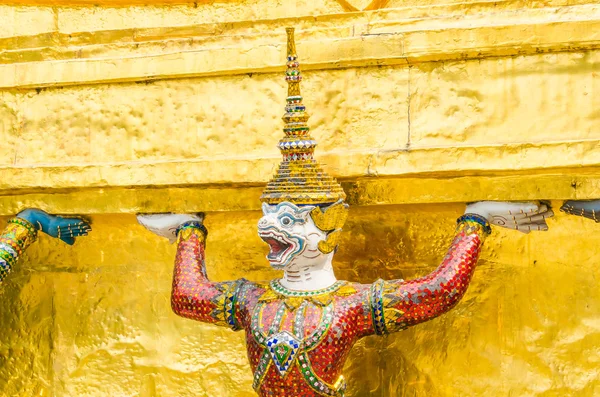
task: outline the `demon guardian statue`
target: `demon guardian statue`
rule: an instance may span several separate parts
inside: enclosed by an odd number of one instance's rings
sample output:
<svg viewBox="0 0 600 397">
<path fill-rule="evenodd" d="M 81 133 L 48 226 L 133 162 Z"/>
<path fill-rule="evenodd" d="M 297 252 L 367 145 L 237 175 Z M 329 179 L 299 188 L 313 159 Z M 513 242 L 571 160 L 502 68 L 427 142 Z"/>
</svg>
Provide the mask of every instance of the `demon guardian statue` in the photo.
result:
<svg viewBox="0 0 600 397">
<path fill-rule="evenodd" d="M 358 339 L 368 335 L 385 335 L 432 319 L 446 312 L 457 304 L 466 291 L 474 271 L 482 245 L 493 224 L 525 232 L 548 229 L 544 220 L 553 214 L 547 207 L 529 203 L 478 202 L 467 206 L 465 215 L 458 219 L 455 236 L 441 265 L 430 275 L 414 280 L 378 280 L 371 284 L 361 284 L 336 279 L 332 264 L 340 233 L 348 214 L 348 206 L 344 203 L 345 195 L 340 185 L 321 168 L 312 156 L 317 142 L 309 135 L 308 118 L 300 91 L 301 76 L 296 55 L 292 29 L 288 29 L 288 53 L 286 79 L 288 83 L 288 95 L 284 118 L 284 136 L 278 144 L 284 157 L 274 178 L 269 182 L 261 198 L 263 215 L 258 224 L 258 235 L 271 247 L 267 259 L 272 267 L 283 271 L 283 278 L 264 282 L 253 282 L 242 279 L 224 282 L 210 282 L 205 269 L 205 243 L 207 231 L 203 224 L 203 214 L 166 214 L 138 215 L 139 222 L 151 231 L 178 243 L 171 299 L 173 311 L 183 317 L 245 331 L 248 356 L 254 376 L 254 388 L 260 396 L 342 396 L 346 386 L 341 371 L 351 348 Z"/>
</svg>

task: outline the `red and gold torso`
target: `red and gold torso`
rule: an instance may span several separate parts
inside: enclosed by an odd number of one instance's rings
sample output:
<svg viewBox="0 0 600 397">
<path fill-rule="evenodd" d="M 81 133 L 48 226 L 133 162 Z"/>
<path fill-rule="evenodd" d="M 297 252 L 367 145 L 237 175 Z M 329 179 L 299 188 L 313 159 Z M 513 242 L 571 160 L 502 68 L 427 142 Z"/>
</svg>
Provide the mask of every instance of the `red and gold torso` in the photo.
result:
<svg viewBox="0 0 600 397">
<path fill-rule="evenodd" d="M 437 270 L 426 276 L 415 280 L 380 280 L 368 285 L 339 281 L 325 289 L 313 291 L 295 291 L 284 288 L 277 279 L 267 283 L 256 283 L 241 279 L 223 282 L 211 282 L 206 275 L 204 257 L 205 232 L 195 226 L 181 230 L 178 235 L 179 239 L 171 300 L 173 311 L 184 317 L 228 327 L 234 330 L 245 330 L 248 354 L 254 377 L 254 388 L 260 396 L 283 397 L 342 396 L 345 386 L 341 373 L 344 363 L 354 343 L 361 337 L 372 334 L 383 335 L 435 318 L 455 306 L 466 291 L 474 270 L 486 230 L 480 223 L 467 219 L 459 222 L 455 238 L 446 256 Z"/>
<path fill-rule="evenodd" d="M 242 308 L 235 316 L 238 323 L 245 329 L 248 354 L 254 377 L 253 385 L 259 396 L 341 396 L 345 385 L 341 373 L 344 363 L 353 344 L 361 337 L 374 333 L 373 324 L 368 297 L 369 286 L 339 281 L 330 288 L 318 291 L 304 292 L 287 290 L 277 281 L 273 281 L 268 285 L 248 284 L 240 288 L 237 307 Z"/>
</svg>

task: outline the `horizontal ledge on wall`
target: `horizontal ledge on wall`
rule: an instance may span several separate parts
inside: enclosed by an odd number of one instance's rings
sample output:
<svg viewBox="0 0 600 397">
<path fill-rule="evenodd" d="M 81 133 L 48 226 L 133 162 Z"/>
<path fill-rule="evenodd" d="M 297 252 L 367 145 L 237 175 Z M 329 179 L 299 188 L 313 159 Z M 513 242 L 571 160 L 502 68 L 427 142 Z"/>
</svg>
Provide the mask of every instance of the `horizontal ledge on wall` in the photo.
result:
<svg viewBox="0 0 600 397">
<path fill-rule="evenodd" d="M 457 177 L 473 175 L 496 175 L 500 173 L 546 173 L 551 169 L 587 168 L 600 166 L 600 140 L 591 140 L 467 146 L 431 147 L 376 151 L 342 152 L 317 154 L 317 158 L 327 171 L 340 180 L 354 180 L 365 177 Z M 265 158 L 238 158 L 182 159 L 167 161 L 96 164 L 52 165 L 37 164 L 0 167 L 0 195 L 20 191 L 33 191 L 47 189 L 62 189 L 132 187 L 216 186 L 254 185 L 265 185 L 275 172 L 281 156 Z M 439 162 L 440 157 L 449 161 Z"/>
<path fill-rule="evenodd" d="M 487 199 L 503 200 L 589 198 L 600 197 L 600 161 L 599 140 L 491 146 L 430 148 L 364 153 L 329 153 L 318 157 L 325 168 L 343 183 L 350 203 L 360 205 L 458 202 Z M 259 208 L 258 198 L 263 187 L 273 174 L 280 158 L 259 159 L 185 160 L 168 162 L 95 165 L 0 167 L 3 177 L 0 181 L 0 214 L 9 214 L 28 206 L 43 206 L 55 212 L 106 213 L 110 212 L 211 211 L 251 210 Z M 447 158 L 448 162 L 440 162 L 439 158 Z"/>
<path fill-rule="evenodd" d="M 555 9 L 538 9 L 534 10 L 495 14 L 491 24 L 489 15 L 463 20 L 455 16 L 439 19 L 391 20 L 377 19 L 377 12 L 357 23 L 355 13 L 339 16 L 341 27 L 331 28 L 324 22 L 318 22 L 305 32 L 298 30 L 298 51 L 304 71 L 354 67 L 381 66 L 461 59 L 534 54 L 547 52 L 582 51 L 600 48 L 600 7 L 592 5 L 562 7 L 559 15 Z M 30 88 L 195 77 L 277 72 L 284 69 L 285 49 L 282 20 L 261 21 L 265 30 L 261 33 L 245 34 L 243 28 L 232 36 L 225 34 L 208 35 L 197 41 L 191 40 L 195 32 L 204 31 L 201 24 L 195 27 L 154 29 L 154 33 L 131 31 L 131 42 L 112 31 L 110 37 L 121 37 L 119 43 L 35 48 L 5 52 L 0 67 L 0 88 Z M 187 33 L 190 37 L 174 37 L 178 28 Z M 48 53 L 61 59 L 42 60 Z M 273 34 L 278 28 L 283 34 Z M 10 63 L 11 56 L 18 61 Z"/>
<path fill-rule="evenodd" d="M 458 203 L 486 200 L 503 200 L 507 201 L 589 199 L 600 198 L 600 173 L 595 169 L 582 170 L 553 174 L 484 176 L 425 178 L 374 178 L 343 182 L 343 186 L 347 194 L 347 202 L 353 206 Z M 65 191 L 51 191 L 4 196 L 0 196 L 0 216 L 10 216 L 25 208 L 40 208 L 52 213 L 69 214 L 140 213 L 178 212 L 182 213 L 222 211 L 245 211 L 260 210 L 260 197 L 263 187 L 241 186 L 224 188 L 212 187 L 99 188 L 93 188 Z"/>
</svg>

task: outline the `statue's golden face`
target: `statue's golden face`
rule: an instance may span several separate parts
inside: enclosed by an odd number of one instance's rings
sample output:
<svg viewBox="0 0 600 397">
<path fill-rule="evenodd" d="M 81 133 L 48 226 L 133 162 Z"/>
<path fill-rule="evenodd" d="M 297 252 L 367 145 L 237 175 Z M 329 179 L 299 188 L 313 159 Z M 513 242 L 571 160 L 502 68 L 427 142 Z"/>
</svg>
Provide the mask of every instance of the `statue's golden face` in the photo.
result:
<svg viewBox="0 0 600 397">
<path fill-rule="evenodd" d="M 258 227 L 259 236 L 271 247 L 267 257 L 272 267 L 276 269 L 288 269 L 299 265 L 311 266 L 324 260 L 325 254 L 319 250 L 319 242 L 327 240 L 327 233 L 318 228 L 311 217 L 311 211 L 316 208 L 312 206 L 298 206 L 289 202 L 283 202 L 277 205 L 263 204 L 263 217 L 259 220 Z"/>
</svg>

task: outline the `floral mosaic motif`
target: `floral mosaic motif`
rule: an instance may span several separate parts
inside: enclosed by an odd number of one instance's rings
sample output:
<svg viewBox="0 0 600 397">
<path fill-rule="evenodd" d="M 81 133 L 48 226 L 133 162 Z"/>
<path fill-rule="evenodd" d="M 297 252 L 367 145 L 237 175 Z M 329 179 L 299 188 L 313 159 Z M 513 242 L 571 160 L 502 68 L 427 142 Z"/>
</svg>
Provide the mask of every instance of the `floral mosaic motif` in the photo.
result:
<svg viewBox="0 0 600 397">
<path fill-rule="evenodd" d="M 242 279 L 232 282 L 210 282 L 207 277 L 204 262 L 204 242 L 206 235 L 206 231 L 199 227 L 190 227 L 181 230 L 178 235 L 179 245 L 176 259 L 177 265 L 174 271 L 171 304 L 173 311 L 179 315 L 200 321 L 213 323 L 230 327 L 235 330 L 242 329 L 236 318 L 236 302 L 239 293 L 246 281 Z"/>
<path fill-rule="evenodd" d="M 281 375 L 285 376 L 292 365 L 294 364 L 300 347 L 301 341 L 297 339 L 287 331 L 283 331 L 267 338 L 266 342 L 268 350 L 276 367 Z"/>
</svg>

